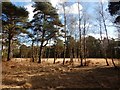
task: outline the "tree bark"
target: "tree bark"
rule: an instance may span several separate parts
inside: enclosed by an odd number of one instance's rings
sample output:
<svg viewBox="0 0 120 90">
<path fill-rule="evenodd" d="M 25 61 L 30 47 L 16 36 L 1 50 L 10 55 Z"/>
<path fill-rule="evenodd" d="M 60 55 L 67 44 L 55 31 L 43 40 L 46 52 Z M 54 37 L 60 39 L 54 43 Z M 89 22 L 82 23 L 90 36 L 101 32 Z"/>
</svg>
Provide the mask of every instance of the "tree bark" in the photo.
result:
<svg viewBox="0 0 120 90">
<path fill-rule="evenodd" d="M 72 48 L 70 50 L 70 62 L 73 63 L 73 56 L 74 54 Z"/>
<path fill-rule="evenodd" d="M 44 40 L 45 34 L 45 30 L 43 28 L 43 30 L 42 33 L 43 31 L 42 35 L 40 48 L 39 53 L 39 58 L 38 63 L 41 63 L 42 53 Z M 46 20 L 45 15 L 43 16 L 44 18 L 44 22 Z"/>
<path fill-rule="evenodd" d="M 11 40 L 10 35 L 9 33 L 8 42 L 8 52 L 7 61 L 10 61 L 11 57 L 10 59 L 11 47 Z"/>
<path fill-rule="evenodd" d="M 84 49 L 84 58 L 85 62 L 84 66 L 86 66 L 86 43 L 85 34 L 85 30 L 84 33 L 84 45 L 83 43 L 84 47 L 83 45 Z"/>
<path fill-rule="evenodd" d="M 55 64 L 56 58 L 56 46 L 54 46 L 54 60 L 53 64 Z"/>
<path fill-rule="evenodd" d="M 64 53 L 63 64 L 64 66 L 66 55 L 66 21 L 65 8 L 65 4 L 63 4 L 64 16 L 64 26 L 65 34 L 64 39 L 65 37 L 64 49 Z"/>
<path fill-rule="evenodd" d="M 34 62 L 34 41 L 32 41 L 32 62 Z"/>
<path fill-rule="evenodd" d="M 41 43 L 39 53 L 39 58 L 38 63 L 41 63 L 42 53 L 44 40 L 45 30 L 43 30 L 43 33 Z"/>
<path fill-rule="evenodd" d="M 39 58 L 38 63 L 41 63 L 42 52 L 43 46 L 43 42 L 41 42 L 41 44 L 39 54 Z"/>
<path fill-rule="evenodd" d="M 49 46 L 48 50 L 47 60 L 47 62 L 50 56 L 50 54 L 51 46 L 50 46 Z M 50 45 L 51 40 L 49 41 L 49 45 Z"/>
</svg>

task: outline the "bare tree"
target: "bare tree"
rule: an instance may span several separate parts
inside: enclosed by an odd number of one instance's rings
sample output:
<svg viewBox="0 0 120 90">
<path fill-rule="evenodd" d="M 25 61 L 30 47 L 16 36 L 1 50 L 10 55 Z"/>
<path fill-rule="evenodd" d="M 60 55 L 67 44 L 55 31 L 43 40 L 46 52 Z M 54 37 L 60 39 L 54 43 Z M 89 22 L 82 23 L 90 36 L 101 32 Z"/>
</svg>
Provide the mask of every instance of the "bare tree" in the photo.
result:
<svg viewBox="0 0 120 90">
<path fill-rule="evenodd" d="M 64 29 L 65 35 L 64 36 L 65 40 L 64 45 L 64 53 L 63 64 L 64 66 L 66 54 L 66 16 L 65 3 L 67 2 L 65 2 L 62 4 L 64 16 Z"/>
<path fill-rule="evenodd" d="M 83 23 L 82 27 L 83 33 L 83 41 L 82 39 L 83 43 L 82 42 L 83 50 L 83 56 L 85 63 L 84 65 L 86 66 L 86 64 L 87 52 L 86 41 L 86 37 L 89 30 L 90 24 L 90 17 L 89 19 L 90 16 L 88 12 L 87 14 L 87 9 L 86 7 L 83 11 L 82 23 Z"/>
<path fill-rule="evenodd" d="M 80 3 L 79 1 L 78 3 L 78 17 L 79 21 L 78 25 L 79 29 L 79 43 L 80 41 L 79 50 L 79 55 L 81 56 L 79 56 L 81 60 L 80 65 L 81 66 L 83 66 L 83 61 L 82 52 L 82 48 L 81 50 L 82 46 L 81 48 L 82 42 L 82 38 L 81 40 L 82 35 L 81 28 L 81 20 L 80 9 L 80 5 L 79 7 Z"/>
<path fill-rule="evenodd" d="M 69 38 L 69 42 L 70 54 L 70 62 L 73 63 L 73 60 L 75 49 L 74 50 L 75 46 L 74 33 L 75 31 L 77 22 L 75 21 L 77 21 L 75 16 L 71 15 L 70 14 L 68 20 L 69 18 L 68 23 L 69 21 L 68 25 L 69 33 L 70 34 Z"/>
<path fill-rule="evenodd" d="M 110 44 L 108 36 L 108 33 L 106 21 L 104 10 L 104 7 L 103 2 L 100 2 L 100 7 L 99 14 L 100 14 L 103 25 L 104 28 L 107 41 L 107 46 L 109 46 L 110 48 L 111 59 L 114 66 L 115 68 L 116 66 L 113 59 L 113 55 L 112 46 L 111 48 Z M 106 50 L 104 50 L 105 54 L 105 57 L 107 66 L 109 66 L 109 64 L 107 58 L 107 48 L 103 48 Z"/>
<path fill-rule="evenodd" d="M 107 60 L 107 53 L 105 49 L 106 48 L 105 45 L 102 34 L 103 34 L 103 32 L 102 27 L 103 27 L 102 23 L 102 19 L 100 15 L 98 15 L 98 18 L 96 18 L 98 22 L 99 31 L 100 37 L 101 50 L 101 54 L 104 53 L 104 57 L 106 61 L 107 67 L 109 64 Z"/>
</svg>

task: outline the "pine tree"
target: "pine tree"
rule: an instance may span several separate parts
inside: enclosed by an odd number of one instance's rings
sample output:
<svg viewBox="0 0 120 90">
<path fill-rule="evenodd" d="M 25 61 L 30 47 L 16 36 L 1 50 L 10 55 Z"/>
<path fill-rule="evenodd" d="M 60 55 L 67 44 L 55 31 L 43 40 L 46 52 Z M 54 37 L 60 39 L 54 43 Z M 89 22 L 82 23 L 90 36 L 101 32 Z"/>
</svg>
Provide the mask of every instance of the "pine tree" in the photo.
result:
<svg viewBox="0 0 120 90">
<path fill-rule="evenodd" d="M 24 27 L 24 23 L 26 22 L 28 15 L 28 13 L 25 8 L 21 7 L 18 7 L 14 5 L 10 2 L 3 2 L 2 5 L 2 23 L 3 29 L 2 34 L 6 34 L 7 35 L 8 49 L 7 61 L 9 61 L 11 57 L 11 47 L 12 39 L 21 33 L 26 33 L 26 30 L 22 27 Z"/>
<path fill-rule="evenodd" d="M 41 44 L 40 43 L 39 54 L 39 59 L 38 63 L 41 63 L 42 53 L 43 47 L 45 47 L 48 43 L 49 40 L 55 36 L 58 31 L 58 29 L 54 26 L 62 26 L 59 20 L 58 15 L 55 8 L 52 7 L 51 3 L 47 2 L 34 2 L 36 3 L 32 6 L 35 7 L 34 12 L 35 12 L 34 19 L 31 21 L 33 22 L 35 27 L 34 26 L 34 30 L 38 31 L 39 35 L 38 36 L 38 40 L 39 40 Z"/>
</svg>

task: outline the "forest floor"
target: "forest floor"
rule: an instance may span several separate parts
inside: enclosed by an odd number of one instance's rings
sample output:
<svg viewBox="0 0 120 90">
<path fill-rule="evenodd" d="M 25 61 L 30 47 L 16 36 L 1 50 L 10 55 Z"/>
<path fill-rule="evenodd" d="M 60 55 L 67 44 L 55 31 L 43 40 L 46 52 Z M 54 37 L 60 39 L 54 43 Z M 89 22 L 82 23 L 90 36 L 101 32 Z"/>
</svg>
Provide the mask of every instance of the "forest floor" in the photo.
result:
<svg viewBox="0 0 120 90">
<path fill-rule="evenodd" d="M 8 62 L 3 61 L 2 64 L 2 84 L 0 88 L 4 89 L 5 90 L 9 90 L 6 88 L 14 88 L 12 89 L 19 88 L 25 89 L 27 88 L 41 90 L 52 90 L 66 88 L 106 88 L 119 88 L 120 86 L 120 76 L 119 78 L 120 73 L 120 69 L 114 69 L 110 59 L 108 60 L 110 64 L 110 66 L 106 66 L 105 60 L 103 59 L 87 59 L 88 65 L 89 66 L 79 67 L 79 62 L 81 62 L 77 60 L 75 61 L 74 59 L 74 64 L 71 65 L 67 62 L 69 62 L 69 58 L 67 58 L 66 61 L 65 65 L 62 65 L 62 59 L 58 59 L 56 62 L 56 64 L 52 64 L 53 60 L 54 59 L 49 59 L 48 61 L 45 59 L 43 59 L 41 64 L 30 62 L 29 59 L 14 59 Z M 115 60 L 116 65 L 119 66 L 120 66 L 120 60 Z M 117 89 L 113 89 L 115 90 Z"/>
</svg>

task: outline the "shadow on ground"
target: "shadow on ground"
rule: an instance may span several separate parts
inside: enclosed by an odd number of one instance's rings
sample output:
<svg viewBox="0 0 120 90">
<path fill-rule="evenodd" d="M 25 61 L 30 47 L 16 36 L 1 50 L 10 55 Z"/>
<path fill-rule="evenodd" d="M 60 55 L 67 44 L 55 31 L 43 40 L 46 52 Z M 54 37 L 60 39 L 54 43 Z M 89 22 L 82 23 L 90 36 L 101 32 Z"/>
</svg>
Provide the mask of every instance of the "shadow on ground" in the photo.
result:
<svg viewBox="0 0 120 90">
<path fill-rule="evenodd" d="M 120 82 L 119 84 L 120 79 L 119 77 L 120 71 L 118 70 L 116 70 L 112 67 L 97 67 L 93 68 L 85 67 L 77 68 L 73 67 L 75 68 L 70 68 L 70 71 L 66 72 L 65 70 L 65 72 L 53 73 L 46 76 L 37 76 L 31 77 L 30 82 L 32 84 L 32 88 L 35 89 L 41 88 L 45 89 L 54 88 L 120 88 Z"/>
</svg>

